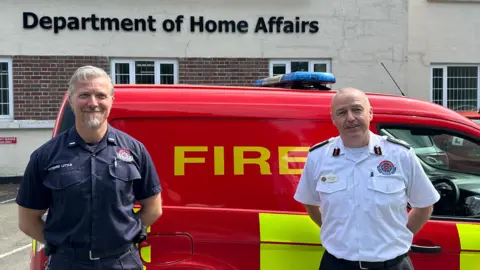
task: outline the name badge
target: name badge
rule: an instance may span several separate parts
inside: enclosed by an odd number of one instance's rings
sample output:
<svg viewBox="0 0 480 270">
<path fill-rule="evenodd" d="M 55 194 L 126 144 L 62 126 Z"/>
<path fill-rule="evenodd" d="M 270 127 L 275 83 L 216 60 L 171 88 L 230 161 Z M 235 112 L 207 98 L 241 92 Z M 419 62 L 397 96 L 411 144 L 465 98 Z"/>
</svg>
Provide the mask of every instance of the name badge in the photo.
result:
<svg viewBox="0 0 480 270">
<path fill-rule="evenodd" d="M 323 182 L 329 183 L 336 182 L 337 182 L 337 176 L 335 175 L 323 175 L 325 176 L 321 176 L 320 180 Z"/>
</svg>

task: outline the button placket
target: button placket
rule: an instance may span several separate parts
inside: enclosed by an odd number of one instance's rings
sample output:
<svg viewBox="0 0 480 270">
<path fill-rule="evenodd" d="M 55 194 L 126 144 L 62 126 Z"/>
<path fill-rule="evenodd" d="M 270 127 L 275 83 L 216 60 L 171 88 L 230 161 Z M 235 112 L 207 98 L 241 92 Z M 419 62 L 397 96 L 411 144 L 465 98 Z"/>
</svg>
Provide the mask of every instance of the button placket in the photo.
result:
<svg viewBox="0 0 480 270">
<path fill-rule="evenodd" d="M 96 155 L 94 152 L 91 157 L 91 179 L 92 177 L 91 186 L 92 195 L 91 200 L 91 220 L 92 224 L 91 227 L 92 233 L 91 231 L 92 243 L 92 250 L 96 246 L 95 241 L 96 243 L 97 237 L 96 238 L 97 226 L 96 227 L 97 220 L 97 210 L 96 203 L 97 205 L 96 186 L 96 163 Z"/>
</svg>

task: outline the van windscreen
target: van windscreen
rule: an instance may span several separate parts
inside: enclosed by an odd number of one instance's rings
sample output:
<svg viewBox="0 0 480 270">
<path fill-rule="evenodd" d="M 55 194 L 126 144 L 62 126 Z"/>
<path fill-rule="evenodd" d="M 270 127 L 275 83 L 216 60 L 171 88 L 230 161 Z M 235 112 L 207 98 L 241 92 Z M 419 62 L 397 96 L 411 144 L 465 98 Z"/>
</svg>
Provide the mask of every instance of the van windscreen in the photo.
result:
<svg viewBox="0 0 480 270">
<path fill-rule="evenodd" d="M 69 103 L 67 102 L 63 112 L 59 126 L 56 134 L 54 135 L 56 136 L 71 128 L 74 124 L 75 123 L 75 119 L 74 114 Z"/>
</svg>

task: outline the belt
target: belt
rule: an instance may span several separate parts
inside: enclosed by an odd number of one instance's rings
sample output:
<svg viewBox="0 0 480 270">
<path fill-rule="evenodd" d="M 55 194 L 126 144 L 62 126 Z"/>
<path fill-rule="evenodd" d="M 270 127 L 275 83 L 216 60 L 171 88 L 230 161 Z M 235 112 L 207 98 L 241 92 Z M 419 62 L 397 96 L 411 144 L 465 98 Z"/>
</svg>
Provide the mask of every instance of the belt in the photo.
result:
<svg viewBox="0 0 480 270">
<path fill-rule="evenodd" d="M 386 261 L 376 262 L 356 261 L 351 261 L 342 259 L 338 259 L 352 266 L 360 267 L 360 269 L 378 269 L 387 268 L 395 265 L 399 263 L 406 257 L 407 257 L 407 253 L 406 253 L 394 258 Z"/>
<path fill-rule="evenodd" d="M 120 255 L 132 250 L 136 250 L 136 246 L 133 244 L 127 244 L 114 249 L 103 251 L 94 251 L 87 249 L 83 248 L 57 247 L 54 253 L 61 254 L 73 257 L 77 260 L 98 260 L 102 258 L 110 257 Z"/>
</svg>

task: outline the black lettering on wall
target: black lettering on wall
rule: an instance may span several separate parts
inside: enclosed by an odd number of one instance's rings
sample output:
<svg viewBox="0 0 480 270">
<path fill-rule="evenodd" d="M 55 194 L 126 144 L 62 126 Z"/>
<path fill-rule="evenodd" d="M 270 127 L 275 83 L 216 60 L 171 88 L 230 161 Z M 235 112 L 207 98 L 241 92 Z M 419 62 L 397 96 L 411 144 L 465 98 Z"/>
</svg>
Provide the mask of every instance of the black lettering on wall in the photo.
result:
<svg viewBox="0 0 480 270">
<path fill-rule="evenodd" d="M 23 12 L 23 28 L 26 29 L 32 29 L 36 27 L 38 23 L 38 18 L 35 13 L 27 12 Z M 31 23 L 29 23 L 29 19 L 31 18 L 34 21 Z"/>
<path fill-rule="evenodd" d="M 67 17 L 59 16 L 40 16 L 32 12 L 23 12 L 23 29 L 29 29 L 40 28 L 46 30 L 52 30 L 56 34 L 65 29 L 72 31 L 84 30 L 103 31 L 147 32 L 145 31 L 156 32 L 155 26 L 156 20 L 152 15 L 144 18 L 131 18 L 99 17 L 94 14 L 87 16 L 78 17 L 72 16 Z M 271 16 L 267 18 L 263 17 L 259 17 L 256 22 L 254 28 L 254 33 L 276 34 L 305 33 L 316 33 L 320 30 L 318 21 L 308 21 L 302 20 L 300 16 L 296 16 L 294 20 L 289 20 L 282 16 Z M 188 29 L 192 33 L 248 33 L 249 29 L 249 24 L 246 20 L 212 19 L 205 18 L 204 16 L 190 16 L 190 21 Z M 164 32 L 170 33 L 174 31 L 181 32 L 183 21 L 184 23 L 184 15 L 179 15 L 175 18 L 168 18 L 163 20 L 161 25 Z"/>
<path fill-rule="evenodd" d="M 260 31 L 264 33 L 268 33 L 268 29 L 265 21 L 263 17 L 260 17 L 257 21 L 254 32 L 256 33 L 260 32 Z"/>
<path fill-rule="evenodd" d="M 119 20 L 115 18 L 102 18 L 101 21 L 101 30 L 105 30 L 106 28 L 110 31 L 112 31 L 114 28 L 117 32 L 119 29 Z"/>
<path fill-rule="evenodd" d="M 203 24 L 204 19 L 203 16 L 200 16 L 198 19 L 198 21 L 195 20 L 195 16 L 191 16 L 190 19 L 190 32 L 194 33 L 195 32 L 195 28 L 197 27 L 199 28 L 198 30 L 201 34 L 204 31 Z"/>
<path fill-rule="evenodd" d="M 310 29 L 309 32 L 312 33 L 317 33 L 319 31 L 318 22 L 319 21 L 312 21 L 311 23 L 310 21 L 309 27 L 310 25 Z"/>
<path fill-rule="evenodd" d="M 131 19 L 133 18 L 123 18 L 123 19 L 104 17 L 106 18 L 98 18 L 95 14 L 91 14 L 90 17 L 79 17 L 69 16 L 71 17 L 56 16 L 52 17 L 48 16 L 42 16 L 40 17 L 36 14 L 32 12 L 23 12 L 23 29 L 32 29 L 39 27 L 45 30 L 49 30 L 53 29 L 53 32 L 57 34 L 63 29 L 74 30 L 84 30 L 91 29 L 98 32 L 99 30 L 118 31 L 122 30 L 127 32 L 132 31 L 151 31 L 155 33 L 156 29 L 154 25 L 156 21 L 151 15 L 147 19 L 139 18 Z"/>
<path fill-rule="evenodd" d="M 170 19 L 166 19 L 162 24 L 163 30 L 167 32 L 172 32 L 175 28 L 175 23 L 174 21 Z"/>
<path fill-rule="evenodd" d="M 242 20 L 238 22 L 237 27 L 238 32 L 243 33 L 247 33 L 248 31 L 248 22 L 244 20 Z"/>
<path fill-rule="evenodd" d="M 68 19 L 69 21 L 67 25 L 68 29 L 71 30 L 80 30 L 80 23 L 78 19 L 79 18 L 73 17 L 69 17 Z"/>
</svg>

